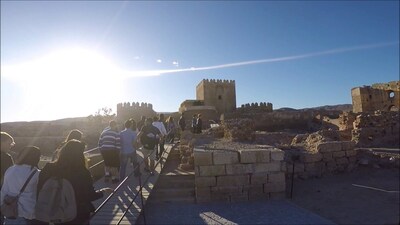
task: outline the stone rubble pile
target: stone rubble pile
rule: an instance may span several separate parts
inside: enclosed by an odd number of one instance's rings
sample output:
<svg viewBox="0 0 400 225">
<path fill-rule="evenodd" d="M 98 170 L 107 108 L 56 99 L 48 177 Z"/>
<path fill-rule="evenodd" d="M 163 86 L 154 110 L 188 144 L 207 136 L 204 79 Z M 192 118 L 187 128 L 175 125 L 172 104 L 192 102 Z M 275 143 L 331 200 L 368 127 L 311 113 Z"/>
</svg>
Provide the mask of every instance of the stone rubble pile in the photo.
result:
<svg viewBox="0 0 400 225">
<path fill-rule="evenodd" d="M 254 121 L 251 119 L 231 119 L 227 120 L 224 120 L 222 124 L 224 128 L 224 137 L 232 141 L 253 141 L 255 140 Z"/>
<path fill-rule="evenodd" d="M 286 156 L 287 168 L 287 174 L 291 176 L 293 173 L 293 162 L 295 166 L 294 171 L 294 176 L 302 178 L 316 177 L 320 177 L 325 174 L 338 172 L 351 171 L 357 167 L 357 152 L 355 149 L 355 143 L 351 141 L 329 141 L 325 142 L 321 142 L 316 145 L 316 152 L 304 151 L 300 151 L 295 153 L 291 156 Z"/>
<path fill-rule="evenodd" d="M 287 173 L 290 177 L 293 173 L 293 162 L 294 164 L 294 176 L 302 178 L 319 177 L 327 173 L 350 171 L 357 167 L 357 152 L 355 149 L 355 142 L 349 141 L 341 141 L 340 132 L 335 130 L 321 130 L 311 134 L 300 134 L 293 138 L 291 145 L 293 149 L 289 149 L 286 153 L 285 161 L 287 162 Z"/>
<path fill-rule="evenodd" d="M 355 121 L 356 117 L 357 114 L 354 113 L 350 111 L 351 112 L 343 112 L 343 113 L 339 115 L 339 130 L 352 130 L 353 128 L 353 122 Z"/>
<path fill-rule="evenodd" d="M 179 166 L 180 169 L 187 170 L 192 170 L 194 167 L 194 157 L 193 153 L 195 138 L 194 140 L 194 135 L 189 131 L 183 131 L 181 135 L 180 143 L 179 148 L 181 162 Z"/>
</svg>

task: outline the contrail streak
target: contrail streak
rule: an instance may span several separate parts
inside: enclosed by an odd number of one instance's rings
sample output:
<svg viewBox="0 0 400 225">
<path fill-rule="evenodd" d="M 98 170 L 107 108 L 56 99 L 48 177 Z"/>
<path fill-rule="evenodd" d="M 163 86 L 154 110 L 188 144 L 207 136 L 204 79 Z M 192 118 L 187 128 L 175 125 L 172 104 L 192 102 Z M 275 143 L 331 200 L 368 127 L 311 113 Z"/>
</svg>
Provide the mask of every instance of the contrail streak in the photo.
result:
<svg viewBox="0 0 400 225">
<path fill-rule="evenodd" d="M 163 74 L 184 72 L 193 71 L 200 71 L 218 69 L 234 67 L 257 64 L 288 61 L 292 60 L 308 58 L 326 55 L 330 55 L 335 54 L 360 50 L 370 49 L 390 46 L 399 45 L 399 41 L 395 42 L 390 42 L 374 44 L 358 46 L 341 48 L 323 51 L 291 56 L 281 57 L 275 58 L 254 60 L 232 63 L 211 66 L 199 67 L 194 67 L 181 69 L 165 70 L 141 71 L 130 72 L 125 75 L 129 76 L 158 76 Z"/>
</svg>

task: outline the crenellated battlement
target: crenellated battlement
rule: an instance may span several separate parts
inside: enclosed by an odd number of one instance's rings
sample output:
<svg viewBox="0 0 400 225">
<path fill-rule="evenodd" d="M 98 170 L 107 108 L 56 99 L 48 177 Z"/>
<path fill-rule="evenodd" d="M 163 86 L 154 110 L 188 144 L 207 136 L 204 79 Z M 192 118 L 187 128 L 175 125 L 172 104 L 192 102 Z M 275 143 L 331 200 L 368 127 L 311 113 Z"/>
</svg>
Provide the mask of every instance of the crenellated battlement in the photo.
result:
<svg viewBox="0 0 400 225">
<path fill-rule="evenodd" d="M 199 85 L 202 83 L 206 85 L 208 84 L 217 85 L 217 84 L 220 85 L 235 85 L 235 80 L 230 80 L 214 79 L 203 79 L 202 82 L 199 83 Z"/>
<path fill-rule="evenodd" d="M 153 105 L 149 103 L 141 102 L 142 103 L 136 102 L 123 102 L 125 103 L 121 103 L 117 104 L 117 118 L 119 121 L 123 121 L 127 119 L 132 118 L 136 120 L 139 120 L 141 116 L 151 117 L 155 115 L 156 115 L 156 113 L 153 109 Z"/>
<path fill-rule="evenodd" d="M 117 104 L 117 112 L 118 110 L 122 110 L 126 109 L 128 110 L 135 109 L 148 109 L 152 110 L 153 108 L 152 104 L 148 103 L 140 102 L 142 103 L 136 102 L 131 102 L 133 103 L 127 102 L 123 103 L 121 103 Z"/>
<path fill-rule="evenodd" d="M 242 104 L 241 107 L 237 110 L 243 111 L 260 110 L 264 111 L 271 112 L 273 111 L 273 107 L 272 103 L 266 102 L 259 102 L 261 103 L 256 102 L 254 103 L 250 103 Z"/>
<path fill-rule="evenodd" d="M 400 91 L 400 81 L 390 81 L 392 82 L 384 83 L 378 83 L 372 84 L 371 88 L 383 90 L 396 91 Z"/>
</svg>

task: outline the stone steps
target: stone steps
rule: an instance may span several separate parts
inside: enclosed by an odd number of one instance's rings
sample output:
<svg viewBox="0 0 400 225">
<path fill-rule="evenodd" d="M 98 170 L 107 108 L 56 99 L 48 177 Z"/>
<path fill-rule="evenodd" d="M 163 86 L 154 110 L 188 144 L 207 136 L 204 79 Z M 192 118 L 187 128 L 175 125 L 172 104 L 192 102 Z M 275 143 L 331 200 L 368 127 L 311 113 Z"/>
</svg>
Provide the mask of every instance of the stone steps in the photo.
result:
<svg viewBox="0 0 400 225">
<path fill-rule="evenodd" d="M 178 150 L 174 150 L 170 152 L 168 159 L 164 168 L 162 172 L 159 177 L 158 181 L 149 199 L 150 202 L 160 203 L 161 202 L 176 202 L 195 203 L 195 180 L 193 171 L 186 171 L 179 168 L 180 159 L 180 155 Z"/>
<path fill-rule="evenodd" d="M 157 184 L 157 188 L 163 189 L 176 188 L 193 188 L 194 190 L 194 185 L 195 179 L 194 181 L 194 176 L 190 175 L 171 175 L 165 176 L 167 175 L 161 175 Z"/>
</svg>

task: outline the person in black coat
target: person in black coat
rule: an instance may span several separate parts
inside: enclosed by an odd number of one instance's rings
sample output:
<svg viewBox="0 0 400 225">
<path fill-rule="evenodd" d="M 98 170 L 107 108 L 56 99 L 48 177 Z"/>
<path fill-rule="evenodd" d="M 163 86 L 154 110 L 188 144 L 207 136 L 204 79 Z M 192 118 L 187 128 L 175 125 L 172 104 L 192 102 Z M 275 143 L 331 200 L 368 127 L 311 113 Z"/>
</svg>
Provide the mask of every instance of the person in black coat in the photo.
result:
<svg viewBox="0 0 400 225">
<path fill-rule="evenodd" d="M 60 150 L 58 158 L 55 162 L 47 163 L 42 170 L 39 176 L 38 186 L 37 188 L 39 193 L 45 182 L 50 178 L 56 176 L 67 179 L 71 184 L 75 192 L 76 205 L 77 209 L 77 215 L 74 220 L 63 224 L 89 224 L 90 214 L 96 210 L 91 202 L 103 197 L 103 195 L 112 193 L 114 191 L 110 188 L 105 188 L 98 190 L 94 190 L 92 177 L 85 165 L 84 151 L 86 146 L 80 141 L 74 139 L 67 142 Z"/>
<path fill-rule="evenodd" d="M 201 114 L 198 114 L 196 124 L 196 133 L 200 133 L 198 134 L 202 133 L 202 121 Z"/>
</svg>

